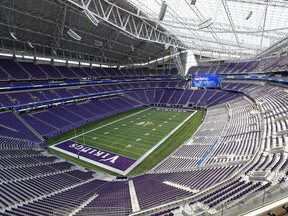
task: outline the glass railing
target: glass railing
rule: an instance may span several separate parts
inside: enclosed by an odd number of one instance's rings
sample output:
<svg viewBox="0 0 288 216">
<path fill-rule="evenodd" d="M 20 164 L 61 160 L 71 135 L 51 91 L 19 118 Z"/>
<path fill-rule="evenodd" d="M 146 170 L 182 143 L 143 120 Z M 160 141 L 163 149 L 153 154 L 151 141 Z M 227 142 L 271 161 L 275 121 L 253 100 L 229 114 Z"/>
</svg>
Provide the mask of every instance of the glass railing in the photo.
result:
<svg viewBox="0 0 288 216">
<path fill-rule="evenodd" d="M 207 215 L 220 216 L 237 216 L 245 214 L 249 214 L 248 213 L 261 208 L 268 205 L 280 200 L 288 197 L 288 183 L 287 181 L 275 185 L 256 194 L 252 194 L 250 195 L 240 202 L 237 200 L 233 202 L 224 204 L 218 208 L 218 212 L 215 214 L 209 214 Z"/>
</svg>

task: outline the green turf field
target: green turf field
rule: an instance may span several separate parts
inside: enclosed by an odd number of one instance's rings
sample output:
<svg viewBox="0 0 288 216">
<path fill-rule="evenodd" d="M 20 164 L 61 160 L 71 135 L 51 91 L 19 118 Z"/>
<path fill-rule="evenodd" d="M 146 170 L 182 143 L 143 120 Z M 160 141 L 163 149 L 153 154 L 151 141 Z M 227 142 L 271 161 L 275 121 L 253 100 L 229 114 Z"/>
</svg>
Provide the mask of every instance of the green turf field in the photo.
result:
<svg viewBox="0 0 288 216">
<path fill-rule="evenodd" d="M 83 130 L 84 135 L 81 135 L 73 139 L 76 142 L 99 148 L 104 150 L 135 159 L 139 159 L 144 154 L 155 145 L 164 137 L 188 117 L 192 113 L 180 112 L 175 112 L 149 109 L 147 110 L 141 111 L 124 119 L 113 122 L 113 120 L 110 124 L 99 127 L 87 133 Z"/>
<path fill-rule="evenodd" d="M 166 136 L 182 122 L 190 116 L 192 112 L 180 112 L 159 110 L 143 108 L 137 109 L 118 114 L 80 127 L 75 130 L 64 133 L 47 141 L 48 146 L 55 144 L 68 139 L 72 140 L 88 145 L 131 158 L 138 159 L 158 143 L 162 138 Z M 195 111 L 196 113 L 182 126 L 163 143 L 158 147 L 129 173 L 128 176 L 140 174 L 152 168 L 153 167 L 171 153 L 179 146 L 189 139 L 201 124 L 204 113 L 203 111 Z M 50 149 L 51 152 L 58 154 L 62 157 L 75 162 L 92 169 L 102 170 L 113 175 L 118 175 L 110 171 L 70 156 L 53 149 Z M 74 137 L 76 133 L 77 138 Z"/>
</svg>

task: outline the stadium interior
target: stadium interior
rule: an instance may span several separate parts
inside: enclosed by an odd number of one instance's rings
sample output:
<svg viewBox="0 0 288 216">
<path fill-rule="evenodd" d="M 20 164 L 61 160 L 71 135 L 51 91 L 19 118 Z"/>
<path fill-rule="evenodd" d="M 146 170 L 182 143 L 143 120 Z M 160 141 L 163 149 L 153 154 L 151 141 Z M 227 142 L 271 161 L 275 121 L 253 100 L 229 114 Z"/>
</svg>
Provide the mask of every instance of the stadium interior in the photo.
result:
<svg viewBox="0 0 288 216">
<path fill-rule="evenodd" d="M 0 214 L 4 216 L 106 216 L 138 215 L 161 216 L 235 216 L 279 216 L 288 215 L 288 25 L 288 1 L 283 0 L 52 0 L 0 0 Z"/>
</svg>

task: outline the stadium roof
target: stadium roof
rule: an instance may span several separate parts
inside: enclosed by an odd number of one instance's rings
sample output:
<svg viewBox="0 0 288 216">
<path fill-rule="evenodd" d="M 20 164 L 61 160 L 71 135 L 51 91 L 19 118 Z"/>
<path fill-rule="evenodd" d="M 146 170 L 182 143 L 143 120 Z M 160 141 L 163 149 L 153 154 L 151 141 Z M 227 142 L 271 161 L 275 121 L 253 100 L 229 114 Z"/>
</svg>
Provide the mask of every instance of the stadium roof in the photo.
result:
<svg viewBox="0 0 288 216">
<path fill-rule="evenodd" d="M 211 0 L 207 1 L 201 0 L 165 0 L 168 6 L 165 17 L 160 24 L 170 31 L 175 36 L 181 40 L 186 46 L 192 49 L 196 52 L 201 50 L 206 51 L 235 54 L 244 57 L 252 57 L 256 56 L 270 47 L 270 46 L 287 37 L 288 29 L 288 1 L 280 0 Z M 128 0 L 143 11 L 153 20 L 157 19 L 161 8 L 162 0 Z"/>
<path fill-rule="evenodd" d="M 133 20 L 126 17 L 130 14 L 135 14 L 139 11 L 126 1 L 117 1 L 117 8 L 111 2 L 103 0 L 98 1 L 58 0 L 0 0 L 0 52 L 28 55 L 68 59 L 82 61 L 96 62 L 115 65 L 128 64 L 132 62 L 144 63 L 157 58 L 168 55 L 170 51 L 164 47 L 163 43 L 155 43 L 153 39 L 149 40 L 142 40 L 123 30 L 119 26 L 117 18 L 123 17 L 122 22 L 126 29 L 131 29 L 134 25 L 139 24 L 141 20 L 136 17 Z M 157 24 L 147 20 L 145 29 L 154 29 Z M 158 34 L 153 32 L 153 38 L 166 30 L 159 26 L 157 28 Z M 171 42 L 170 35 L 165 35 L 167 42 Z M 180 42 L 174 42 L 181 47 Z M 85 6 L 89 1 L 89 6 Z"/>
<path fill-rule="evenodd" d="M 199 0 L 166 0 L 168 6 L 165 17 L 161 23 L 169 32 L 180 39 L 185 45 L 192 49 L 197 51 L 202 50 L 206 50 L 214 52 L 221 52 L 234 54 L 238 54 L 244 56 L 255 56 L 267 49 L 273 44 L 287 37 L 288 29 L 287 17 L 288 11 L 288 2 L 280 0 L 212 0 L 207 1 Z M 128 0 L 143 11 L 152 19 L 157 19 L 162 4 L 162 0 Z"/>
<path fill-rule="evenodd" d="M 163 0 L 45 0 L 0 0 L 0 51 L 35 55 L 52 56 L 59 58 L 98 62 L 119 65 L 123 64 L 147 62 L 177 51 L 170 47 L 177 47 L 179 51 L 190 48 L 195 54 L 208 55 L 224 58 L 228 56 L 249 58 L 253 58 L 274 53 L 280 50 L 285 52 L 288 42 L 287 36 L 288 30 L 287 23 L 288 1 L 280 0 L 212 0 L 207 1 L 197 0 L 166 0 L 167 10 L 163 20 L 159 22 L 159 14 Z"/>
</svg>

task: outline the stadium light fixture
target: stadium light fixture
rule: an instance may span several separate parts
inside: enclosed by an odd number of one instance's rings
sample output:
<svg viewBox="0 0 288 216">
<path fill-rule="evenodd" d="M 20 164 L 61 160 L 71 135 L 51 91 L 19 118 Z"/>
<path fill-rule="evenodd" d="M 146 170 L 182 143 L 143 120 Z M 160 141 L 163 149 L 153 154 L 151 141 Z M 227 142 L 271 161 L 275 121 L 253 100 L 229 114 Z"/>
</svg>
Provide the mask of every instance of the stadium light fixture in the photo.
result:
<svg viewBox="0 0 288 216">
<path fill-rule="evenodd" d="M 81 39 L 81 35 L 80 37 L 76 32 L 71 29 L 70 28 L 67 32 L 68 35 L 74 39 L 78 41 L 82 40 Z"/>
<path fill-rule="evenodd" d="M 84 13 L 92 23 L 96 26 L 98 26 L 99 22 L 99 20 L 88 10 L 84 10 Z"/>
<path fill-rule="evenodd" d="M 198 24 L 198 28 L 201 29 L 207 28 L 211 26 L 213 24 L 212 19 L 210 16 L 209 18 L 205 20 Z"/>
<path fill-rule="evenodd" d="M 11 37 L 16 40 L 18 40 L 16 36 L 15 32 L 10 32 Z"/>
<path fill-rule="evenodd" d="M 53 48 L 52 53 L 53 54 L 56 56 L 57 56 L 57 53 Z"/>
<path fill-rule="evenodd" d="M 31 43 L 32 42 L 28 42 L 28 44 L 31 48 L 35 48 L 34 47 Z"/>
<path fill-rule="evenodd" d="M 163 20 L 167 9 L 167 5 L 166 1 L 162 1 L 161 8 L 160 9 L 159 18 L 158 16 L 159 21 L 162 21 Z"/>
<path fill-rule="evenodd" d="M 210 22 L 204 25 L 199 27 L 199 29 L 204 29 L 210 27 L 213 23 L 214 22 Z"/>
<path fill-rule="evenodd" d="M 195 5 L 196 4 L 196 0 L 191 0 L 191 5 Z"/>
<path fill-rule="evenodd" d="M 103 42 L 96 40 L 94 40 L 94 45 L 98 47 L 102 46 L 103 44 Z"/>
<path fill-rule="evenodd" d="M 246 17 L 245 19 L 247 20 L 252 16 L 253 12 L 254 11 L 249 11 L 249 12 Z"/>
<path fill-rule="evenodd" d="M 164 48 L 167 50 L 169 48 L 169 44 L 168 43 L 164 45 Z"/>
</svg>

